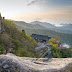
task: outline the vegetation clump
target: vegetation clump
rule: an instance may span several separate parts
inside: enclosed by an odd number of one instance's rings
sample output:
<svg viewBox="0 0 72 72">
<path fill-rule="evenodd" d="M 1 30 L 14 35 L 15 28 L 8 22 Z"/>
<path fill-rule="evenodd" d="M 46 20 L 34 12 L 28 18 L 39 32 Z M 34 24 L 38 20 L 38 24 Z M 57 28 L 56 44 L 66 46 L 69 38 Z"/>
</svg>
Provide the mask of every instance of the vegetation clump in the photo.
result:
<svg viewBox="0 0 72 72">
<path fill-rule="evenodd" d="M 39 57 L 39 54 L 36 53 L 35 48 L 37 45 L 38 45 L 36 41 L 27 34 L 26 34 L 24 30 L 21 31 L 17 30 L 17 26 L 14 24 L 15 23 L 9 20 L 5 20 L 5 33 L 4 31 L 1 35 L 0 33 L 0 54 L 6 53 L 5 54 L 9 52 L 10 52 L 18 56 L 32 57 Z"/>
<path fill-rule="evenodd" d="M 52 38 L 49 40 L 50 42 L 49 41 L 51 48 L 50 52 L 51 50 L 51 55 L 55 58 L 68 58 L 72 57 L 72 48 L 66 48 L 62 49 L 61 47 L 61 50 L 59 46 L 61 42 L 60 41 L 60 37 L 56 36 L 58 37 Z"/>
</svg>

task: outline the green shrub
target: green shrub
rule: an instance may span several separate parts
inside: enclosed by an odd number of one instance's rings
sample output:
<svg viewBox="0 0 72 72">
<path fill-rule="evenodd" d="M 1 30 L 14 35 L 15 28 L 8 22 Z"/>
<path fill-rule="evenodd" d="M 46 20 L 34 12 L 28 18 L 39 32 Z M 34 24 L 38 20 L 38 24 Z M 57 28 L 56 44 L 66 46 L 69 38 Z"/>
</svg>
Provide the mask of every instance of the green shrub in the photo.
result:
<svg viewBox="0 0 72 72">
<path fill-rule="evenodd" d="M 26 34 L 24 30 L 21 31 L 17 30 L 17 26 L 11 21 L 9 20 L 5 20 L 5 25 L 4 29 L 5 27 L 5 32 L 1 34 L 0 35 L 0 45 L 1 43 L 0 50 L 0 54 L 2 54 L 5 49 L 6 53 L 9 52 L 16 54 L 15 55 L 29 57 L 39 57 L 39 54 L 36 53 L 35 48 L 38 44 L 37 43 L 34 39 L 27 34 Z M 2 47 L 2 45 L 3 45 L 3 46 Z"/>
</svg>

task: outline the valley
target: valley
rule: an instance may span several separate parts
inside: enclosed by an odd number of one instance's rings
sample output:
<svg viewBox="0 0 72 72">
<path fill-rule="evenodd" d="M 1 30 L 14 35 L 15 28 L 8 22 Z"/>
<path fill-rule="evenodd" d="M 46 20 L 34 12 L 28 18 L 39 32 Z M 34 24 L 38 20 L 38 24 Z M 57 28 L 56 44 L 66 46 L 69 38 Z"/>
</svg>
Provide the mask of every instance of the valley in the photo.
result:
<svg viewBox="0 0 72 72">
<path fill-rule="evenodd" d="M 35 34 L 40 34 L 40 35 L 47 35 L 47 36 L 53 37 L 54 35 L 60 36 L 60 40 L 65 43 L 67 43 L 69 44 L 72 45 L 72 31 L 66 30 L 63 31 L 63 29 L 62 28 L 58 28 L 52 25 L 50 25 L 50 28 L 46 28 L 47 27 L 41 26 L 41 24 L 40 25 L 35 23 L 35 24 L 32 23 L 33 24 L 25 23 L 25 22 L 21 22 L 21 21 L 14 21 L 14 22 L 18 27 L 17 27 L 19 30 L 23 30 L 24 29 L 27 34 L 32 35 L 34 32 Z M 58 32 L 59 29 L 59 32 Z M 37 26 L 37 25 L 39 25 Z M 41 22 L 40 22 L 41 23 Z M 47 23 L 46 24 L 47 24 Z M 53 26 L 53 27 L 52 26 Z M 40 27 L 40 28 L 39 27 Z M 51 28 L 52 27 L 52 28 Z M 70 32 L 70 33 L 69 33 Z"/>
</svg>

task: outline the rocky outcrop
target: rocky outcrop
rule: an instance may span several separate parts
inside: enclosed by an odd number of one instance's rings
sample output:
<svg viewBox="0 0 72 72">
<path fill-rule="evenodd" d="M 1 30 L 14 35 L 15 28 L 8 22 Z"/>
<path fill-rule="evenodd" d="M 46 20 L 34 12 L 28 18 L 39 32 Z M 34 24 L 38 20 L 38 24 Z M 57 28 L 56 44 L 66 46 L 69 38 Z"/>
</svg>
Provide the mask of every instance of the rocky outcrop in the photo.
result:
<svg viewBox="0 0 72 72">
<path fill-rule="evenodd" d="M 46 61 L 49 59 L 45 58 L 35 58 L 23 57 L 19 57 L 12 54 L 9 54 L 5 55 L 0 55 L 0 72 L 72 72 L 72 58 L 54 58 L 49 62 Z"/>
<path fill-rule="evenodd" d="M 0 12 L 0 33 L 4 33 L 5 31 L 5 17 L 2 17 Z"/>
</svg>

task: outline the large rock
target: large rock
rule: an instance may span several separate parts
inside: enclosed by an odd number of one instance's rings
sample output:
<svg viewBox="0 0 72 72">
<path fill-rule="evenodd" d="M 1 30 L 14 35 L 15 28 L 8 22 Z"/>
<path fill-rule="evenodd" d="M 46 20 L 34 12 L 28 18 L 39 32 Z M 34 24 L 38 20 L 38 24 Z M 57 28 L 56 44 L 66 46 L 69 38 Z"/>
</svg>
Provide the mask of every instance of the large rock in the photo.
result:
<svg viewBox="0 0 72 72">
<path fill-rule="evenodd" d="M 23 57 L 18 57 L 14 55 L 11 54 L 7 55 L 9 54 L 5 55 L 0 55 L 0 72 L 72 72 L 72 58 L 54 58 L 49 62 L 46 61 L 49 59 L 43 58 L 38 58 L 40 59 L 35 58 Z M 45 61 L 47 62 L 44 62 Z"/>
</svg>

